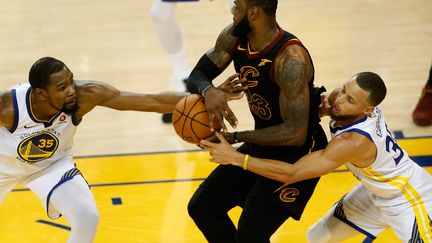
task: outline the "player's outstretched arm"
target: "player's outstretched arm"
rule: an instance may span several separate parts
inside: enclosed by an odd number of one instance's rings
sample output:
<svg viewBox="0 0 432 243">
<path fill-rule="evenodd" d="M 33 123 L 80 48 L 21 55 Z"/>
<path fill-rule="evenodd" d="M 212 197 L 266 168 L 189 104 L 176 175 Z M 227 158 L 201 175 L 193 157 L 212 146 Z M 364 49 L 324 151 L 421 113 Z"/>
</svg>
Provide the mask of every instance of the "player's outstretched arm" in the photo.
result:
<svg viewBox="0 0 432 243">
<path fill-rule="evenodd" d="M 165 92 L 157 94 L 147 94 L 123 91 L 121 91 L 103 82 L 91 81 L 77 81 L 77 89 L 80 108 L 78 112 L 81 116 L 88 112 L 96 106 L 103 106 L 118 110 L 130 110 L 150 112 L 169 113 L 173 111 L 175 104 L 188 93 L 182 92 Z"/>
<path fill-rule="evenodd" d="M 243 142 L 247 142 L 264 145 L 279 146 L 299 146 L 303 145 L 307 135 L 309 114 L 309 91 L 308 82 L 313 74 L 313 68 L 307 52 L 303 47 L 297 45 L 288 46 L 275 60 L 274 67 L 274 78 L 280 89 L 279 99 L 280 107 L 280 112 L 284 122 L 277 125 L 258 130 L 239 132 L 236 139 Z"/>
<path fill-rule="evenodd" d="M 354 149 L 359 143 L 353 143 L 351 138 L 343 137 L 338 137 L 331 141 L 325 149 L 313 152 L 303 157 L 294 164 L 290 164 L 285 162 L 274 160 L 257 158 L 237 152 L 224 138 L 221 134 L 217 133 L 218 137 L 222 143 L 212 143 L 206 140 L 201 141 L 200 146 L 209 151 L 212 157 L 209 161 L 222 164 L 231 164 L 248 170 L 260 175 L 289 184 L 307 179 L 318 177 L 324 175 L 333 171 L 342 165 L 349 161 L 355 161 L 356 154 L 359 149 Z"/>
<path fill-rule="evenodd" d="M 12 95 L 10 91 L 4 91 L 0 92 L 0 127 L 6 127 L 7 129 L 11 129 L 13 125 L 14 115 L 14 109 L 12 99 Z"/>
<path fill-rule="evenodd" d="M 226 125 L 223 123 L 225 118 L 231 126 L 235 127 L 238 121 L 234 114 L 227 104 L 228 98 L 229 100 L 227 93 L 214 87 L 212 83 L 213 79 L 217 77 L 229 65 L 232 60 L 232 54 L 235 50 L 235 46 L 237 39 L 231 35 L 232 25 L 229 25 L 221 32 L 216 42 L 215 46 L 202 56 L 192 71 L 188 79 L 187 88 L 193 93 L 197 93 L 203 95 L 205 98 L 205 102 L 209 117 L 211 130 L 215 127 L 213 121 L 219 122 L 223 130 L 227 130 Z"/>
</svg>

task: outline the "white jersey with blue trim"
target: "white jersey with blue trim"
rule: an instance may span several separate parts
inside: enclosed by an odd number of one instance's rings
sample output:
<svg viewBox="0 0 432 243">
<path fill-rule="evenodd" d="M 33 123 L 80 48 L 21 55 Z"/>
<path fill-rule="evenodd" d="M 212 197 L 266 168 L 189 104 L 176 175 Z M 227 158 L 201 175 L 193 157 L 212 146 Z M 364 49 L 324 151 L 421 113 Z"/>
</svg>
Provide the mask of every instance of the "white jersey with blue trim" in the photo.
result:
<svg viewBox="0 0 432 243">
<path fill-rule="evenodd" d="M 376 107 L 373 113 L 347 126 L 339 127 L 334 127 L 335 121 L 331 121 L 330 125 L 331 135 L 333 138 L 345 132 L 355 132 L 364 135 L 374 143 L 377 149 L 377 153 L 374 163 L 365 168 L 360 168 L 351 163 L 346 164 L 347 167 L 363 185 L 379 198 L 389 199 L 404 195 L 407 200 L 410 193 L 421 193 L 430 189 L 432 178 L 428 173 L 410 158 L 406 152 L 396 142 L 387 126 L 383 115 L 379 107 Z"/>
<path fill-rule="evenodd" d="M 14 120 L 13 127 L 9 130 L 4 127 L 0 127 L 0 173 L 7 176 L 26 176 L 32 173 L 39 171 L 48 167 L 57 161 L 67 156 L 72 157 L 73 138 L 76 130 L 76 125 L 73 125 L 72 116 L 62 112 L 60 112 L 48 121 L 39 121 L 34 117 L 30 103 L 30 94 L 32 91 L 30 84 L 20 84 L 10 89 L 12 96 L 14 111 Z"/>
</svg>

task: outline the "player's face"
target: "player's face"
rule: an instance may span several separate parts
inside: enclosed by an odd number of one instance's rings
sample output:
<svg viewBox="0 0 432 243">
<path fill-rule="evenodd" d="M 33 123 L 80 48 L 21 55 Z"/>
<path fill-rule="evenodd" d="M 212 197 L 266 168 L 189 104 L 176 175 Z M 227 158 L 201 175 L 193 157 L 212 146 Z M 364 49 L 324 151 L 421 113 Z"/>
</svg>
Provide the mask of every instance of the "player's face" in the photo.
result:
<svg viewBox="0 0 432 243">
<path fill-rule="evenodd" d="M 349 122 L 354 121 L 368 114 L 374 108 L 368 102 L 368 97 L 369 93 L 359 87 L 356 81 L 356 76 L 355 76 L 344 84 L 342 89 L 339 92 L 332 106 L 331 113 L 331 118 L 337 121 L 345 121 Z"/>
<path fill-rule="evenodd" d="M 232 35 L 241 39 L 245 39 L 247 38 L 247 34 L 250 32 L 251 28 L 250 24 L 247 17 L 247 11 L 248 9 L 245 0 L 237 0 L 233 3 L 235 4 L 232 10 L 234 23 L 233 26 Z"/>
<path fill-rule="evenodd" d="M 51 107 L 52 107 L 59 111 L 62 111 L 68 114 L 75 112 L 78 108 L 77 98 L 74 80 L 73 79 L 73 75 L 70 70 L 66 66 L 60 71 L 50 75 L 50 82 L 46 90 L 47 94 L 47 99 Z"/>
</svg>

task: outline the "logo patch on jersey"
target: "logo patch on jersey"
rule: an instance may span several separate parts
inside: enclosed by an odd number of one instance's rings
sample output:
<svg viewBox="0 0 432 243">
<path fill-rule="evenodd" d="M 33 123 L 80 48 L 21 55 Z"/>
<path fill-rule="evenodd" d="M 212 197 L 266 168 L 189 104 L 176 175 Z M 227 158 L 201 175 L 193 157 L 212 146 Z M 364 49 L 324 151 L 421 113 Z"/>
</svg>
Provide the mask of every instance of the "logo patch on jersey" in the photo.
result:
<svg viewBox="0 0 432 243">
<path fill-rule="evenodd" d="M 39 126 L 39 124 L 36 124 L 32 125 L 24 125 L 25 130 L 26 129 L 29 129 L 34 127 Z"/>
<path fill-rule="evenodd" d="M 45 132 L 28 138 L 24 140 L 18 145 L 17 152 L 21 159 L 29 163 L 35 163 L 51 157 L 58 148 L 59 142 L 57 138 L 51 132 Z"/>
<path fill-rule="evenodd" d="M 282 189 L 279 195 L 280 200 L 284 202 L 289 203 L 294 202 L 296 200 L 296 196 L 298 196 L 300 194 L 298 190 L 299 189 L 293 188 L 286 188 Z"/>
<path fill-rule="evenodd" d="M 251 91 L 251 88 L 257 87 L 259 83 L 258 79 L 260 75 L 259 71 L 254 67 L 250 66 L 243 66 L 240 70 L 240 78 L 247 78 L 246 85 L 249 88 L 246 93 L 250 109 L 253 113 L 263 119 L 267 120 L 271 118 L 272 114 L 269 105 L 268 101 L 253 91 Z"/>
<path fill-rule="evenodd" d="M 59 124 L 67 123 L 66 117 L 67 116 L 63 114 L 63 115 L 60 116 L 59 120 Z"/>
<path fill-rule="evenodd" d="M 263 66 L 267 64 L 265 63 L 272 63 L 272 61 L 268 59 L 261 59 L 261 62 L 257 65 L 259 66 Z"/>
<path fill-rule="evenodd" d="M 241 78 L 245 78 L 247 79 L 246 84 L 246 86 L 250 88 L 254 87 L 258 85 L 258 80 L 253 80 L 258 77 L 259 77 L 259 71 L 255 68 L 251 66 L 245 66 L 240 69 L 240 80 Z"/>
</svg>

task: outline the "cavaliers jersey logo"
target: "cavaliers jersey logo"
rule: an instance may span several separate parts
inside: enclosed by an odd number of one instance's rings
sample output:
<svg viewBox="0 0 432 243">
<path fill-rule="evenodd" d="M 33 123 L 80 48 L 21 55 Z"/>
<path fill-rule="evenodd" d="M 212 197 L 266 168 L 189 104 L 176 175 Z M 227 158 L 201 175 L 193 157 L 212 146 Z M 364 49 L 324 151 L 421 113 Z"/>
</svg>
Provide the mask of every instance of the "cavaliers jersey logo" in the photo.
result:
<svg viewBox="0 0 432 243">
<path fill-rule="evenodd" d="M 271 118 L 272 114 L 267 100 L 256 93 L 247 90 L 247 94 L 250 110 L 256 115 L 262 119 L 268 120 Z M 255 67 L 249 66 L 243 66 L 240 70 L 240 78 L 247 78 L 246 85 L 248 88 L 252 88 L 258 85 L 258 80 L 256 80 L 260 75 L 259 71 Z"/>
<path fill-rule="evenodd" d="M 293 188 L 285 188 L 281 190 L 279 196 L 280 200 L 287 203 L 290 203 L 295 201 L 297 196 L 300 194 L 298 190 L 299 189 Z"/>
<path fill-rule="evenodd" d="M 241 78 L 245 78 L 247 79 L 246 84 L 247 87 L 250 88 L 254 87 L 258 85 L 258 81 L 256 80 L 252 80 L 260 76 L 259 73 L 259 71 L 255 68 L 251 66 L 243 66 L 240 70 L 240 80 Z"/>
<path fill-rule="evenodd" d="M 57 138 L 52 134 L 48 132 L 45 132 L 28 138 L 22 141 L 18 146 L 17 152 L 21 159 L 29 163 L 35 163 L 51 157 L 57 149 L 59 142 Z"/>
</svg>

